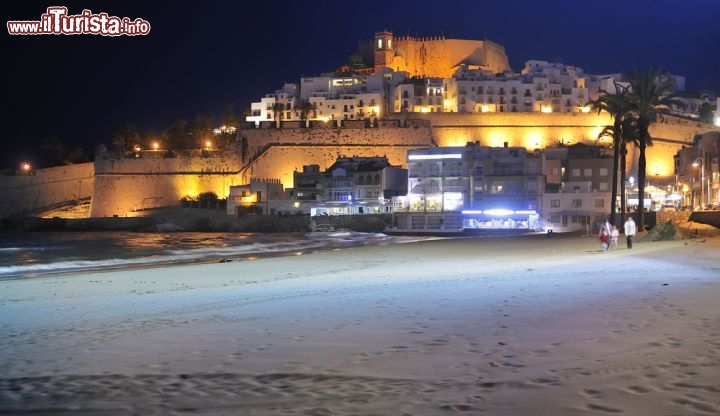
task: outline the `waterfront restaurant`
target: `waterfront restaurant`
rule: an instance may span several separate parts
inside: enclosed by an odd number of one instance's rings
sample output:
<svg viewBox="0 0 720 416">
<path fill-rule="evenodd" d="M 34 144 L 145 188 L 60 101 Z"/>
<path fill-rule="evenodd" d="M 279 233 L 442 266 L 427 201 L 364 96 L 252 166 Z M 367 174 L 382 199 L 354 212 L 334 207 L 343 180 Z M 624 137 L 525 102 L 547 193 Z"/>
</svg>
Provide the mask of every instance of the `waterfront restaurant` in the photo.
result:
<svg viewBox="0 0 720 416">
<path fill-rule="evenodd" d="M 481 146 L 476 143 L 469 143 L 463 147 L 438 147 L 410 150 L 407 157 L 408 173 L 408 195 L 400 199 L 395 209 L 396 227 L 400 230 L 438 232 L 450 232 L 480 230 L 532 230 L 539 226 L 537 209 L 541 204 L 544 187 L 543 162 L 539 152 L 529 152 L 523 147 L 493 147 Z"/>
</svg>

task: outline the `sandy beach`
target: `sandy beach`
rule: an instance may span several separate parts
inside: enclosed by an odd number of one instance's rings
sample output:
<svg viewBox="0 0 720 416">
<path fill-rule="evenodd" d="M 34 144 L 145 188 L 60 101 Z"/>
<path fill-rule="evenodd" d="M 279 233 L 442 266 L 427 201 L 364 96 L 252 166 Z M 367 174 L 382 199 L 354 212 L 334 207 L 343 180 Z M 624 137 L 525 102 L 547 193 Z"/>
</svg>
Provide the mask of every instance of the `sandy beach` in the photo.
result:
<svg viewBox="0 0 720 416">
<path fill-rule="evenodd" d="M 0 281 L 0 414 L 107 415 L 503 415 L 720 415 L 720 237 L 637 243 L 628 251 L 622 237 L 619 249 L 603 254 L 596 237 L 571 235 L 537 236 L 451 239 L 308 253 L 274 258 Z"/>
</svg>

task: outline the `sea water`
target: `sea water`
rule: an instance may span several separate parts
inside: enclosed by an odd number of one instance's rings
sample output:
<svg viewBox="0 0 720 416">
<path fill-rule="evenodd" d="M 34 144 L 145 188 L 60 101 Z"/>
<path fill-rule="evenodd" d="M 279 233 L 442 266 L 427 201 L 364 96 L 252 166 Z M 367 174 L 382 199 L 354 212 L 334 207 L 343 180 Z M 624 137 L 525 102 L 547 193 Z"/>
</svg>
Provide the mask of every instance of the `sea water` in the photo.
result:
<svg viewBox="0 0 720 416">
<path fill-rule="evenodd" d="M 368 245 L 378 245 L 400 243 L 420 240 L 424 237 L 390 236 L 380 233 L 330 232 L 292 233 L 213 233 L 191 232 L 155 233 L 135 232 L 72 232 L 66 231 L 48 232 L 0 231 L 0 278 L 25 278 L 46 276 L 56 274 L 137 267 L 148 267 L 169 264 L 230 261 L 260 257 L 305 254 L 313 251 L 338 249 Z"/>
</svg>

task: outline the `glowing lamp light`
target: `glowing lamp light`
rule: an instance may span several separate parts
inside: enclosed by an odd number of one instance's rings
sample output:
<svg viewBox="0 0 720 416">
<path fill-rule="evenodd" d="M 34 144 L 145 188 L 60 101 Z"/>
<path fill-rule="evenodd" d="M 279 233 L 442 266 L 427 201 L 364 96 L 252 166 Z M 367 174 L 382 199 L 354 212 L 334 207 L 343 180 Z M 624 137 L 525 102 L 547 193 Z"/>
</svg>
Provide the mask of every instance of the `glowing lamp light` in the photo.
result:
<svg viewBox="0 0 720 416">
<path fill-rule="evenodd" d="M 153 150 L 158 150 L 159 148 L 159 143 L 157 142 L 153 142 L 152 144 Z"/>
<path fill-rule="evenodd" d="M 429 113 L 430 111 L 430 109 L 426 107 L 422 107 L 420 110 L 421 113 Z"/>
<path fill-rule="evenodd" d="M 408 160 L 431 160 L 452 159 L 461 159 L 463 154 L 420 154 L 418 155 L 408 155 Z"/>
<path fill-rule="evenodd" d="M 21 165 L 21 170 L 24 172 L 29 172 L 31 169 L 31 165 L 28 163 L 27 162 L 23 162 Z"/>
<path fill-rule="evenodd" d="M 716 126 L 720 126 L 720 117 L 716 117 L 716 118 L 715 122 Z"/>
<path fill-rule="evenodd" d="M 461 213 L 465 215 L 477 215 L 484 214 L 494 216 L 506 216 L 515 214 L 518 215 L 535 215 L 538 213 L 534 210 L 517 210 L 515 211 L 507 209 L 492 209 L 488 210 L 462 210 Z"/>
<path fill-rule="evenodd" d="M 541 105 L 541 112 L 544 113 L 552 113 L 552 106 L 548 105 Z"/>
<path fill-rule="evenodd" d="M 209 140 L 205 142 L 206 149 L 209 150 L 210 150 L 212 144 Z"/>
</svg>

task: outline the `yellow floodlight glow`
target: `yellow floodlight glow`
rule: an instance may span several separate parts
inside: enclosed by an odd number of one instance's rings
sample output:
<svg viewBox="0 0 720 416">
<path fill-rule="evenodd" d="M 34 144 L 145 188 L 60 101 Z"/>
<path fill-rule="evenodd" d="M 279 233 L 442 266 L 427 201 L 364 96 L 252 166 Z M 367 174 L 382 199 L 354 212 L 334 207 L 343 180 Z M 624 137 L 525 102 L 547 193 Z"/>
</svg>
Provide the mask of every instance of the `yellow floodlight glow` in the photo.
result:
<svg viewBox="0 0 720 416">
<path fill-rule="evenodd" d="M 592 109 L 588 106 L 582 106 L 584 107 L 580 107 L 580 111 L 583 113 L 589 113 L 591 110 Z"/>
<path fill-rule="evenodd" d="M 507 142 L 507 132 L 503 129 L 496 129 L 488 132 L 489 143 L 491 147 L 503 147 L 505 142 Z"/>
<path fill-rule="evenodd" d="M 532 148 L 538 149 L 544 146 L 545 142 L 545 138 L 542 131 L 543 130 L 535 129 L 526 134 L 524 141 L 524 147 L 528 149 L 534 149 Z"/>
<path fill-rule="evenodd" d="M 541 104 L 541 112 L 544 113 L 552 113 L 552 106 L 547 104 L 543 104 L 542 106 Z"/>
<path fill-rule="evenodd" d="M 431 110 L 427 107 L 421 107 L 420 112 L 423 113 L 429 113 L 430 111 Z"/>
</svg>

